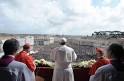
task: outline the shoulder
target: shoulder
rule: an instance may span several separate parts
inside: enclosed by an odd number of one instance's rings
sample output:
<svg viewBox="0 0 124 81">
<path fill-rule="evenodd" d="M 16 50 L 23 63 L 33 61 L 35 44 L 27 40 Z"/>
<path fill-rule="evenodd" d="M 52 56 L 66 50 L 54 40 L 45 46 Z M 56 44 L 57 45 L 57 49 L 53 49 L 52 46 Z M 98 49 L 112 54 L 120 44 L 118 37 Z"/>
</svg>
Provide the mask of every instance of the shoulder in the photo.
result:
<svg viewBox="0 0 124 81">
<path fill-rule="evenodd" d="M 97 60 L 96 65 L 97 63 L 99 67 L 100 66 L 105 65 L 110 63 L 109 60 L 105 59 L 101 59 Z"/>
<path fill-rule="evenodd" d="M 9 67 L 15 68 L 22 69 L 28 66 L 25 66 L 27 65 L 21 62 L 15 61 L 16 60 L 12 61 L 9 65 Z"/>
<path fill-rule="evenodd" d="M 74 51 L 74 49 L 66 45 L 65 44 L 65 48 L 66 48 L 70 50 Z"/>
<path fill-rule="evenodd" d="M 92 68 L 98 66 L 99 62 L 97 60 L 92 66 Z"/>
<path fill-rule="evenodd" d="M 16 55 L 16 58 L 20 57 L 24 57 L 26 54 L 26 52 L 22 51 Z"/>
<path fill-rule="evenodd" d="M 109 64 L 102 66 L 97 69 L 96 73 L 102 73 L 100 72 L 105 73 L 110 72 L 114 70 L 114 66 L 113 68 L 112 64 Z"/>
<path fill-rule="evenodd" d="M 106 63 L 110 63 L 110 60 L 104 57 L 101 59 L 99 60 L 102 61 Z"/>
</svg>

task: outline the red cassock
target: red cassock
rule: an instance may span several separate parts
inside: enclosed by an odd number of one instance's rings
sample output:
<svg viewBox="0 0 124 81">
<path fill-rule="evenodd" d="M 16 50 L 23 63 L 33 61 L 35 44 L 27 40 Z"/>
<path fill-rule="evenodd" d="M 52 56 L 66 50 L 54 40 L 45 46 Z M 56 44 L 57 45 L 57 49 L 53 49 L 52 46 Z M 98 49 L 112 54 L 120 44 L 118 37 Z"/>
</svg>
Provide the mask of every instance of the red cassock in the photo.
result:
<svg viewBox="0 0 124 81">
<path fill-rule="evenodd" d="M 17 56 L 16 54 L 15 60 L 21 62 L 25 63 L 29 69 L 33 72 L 35 71 L 36 67 L 36 65 L 34 63 L 33 57 L 29 55 L 28 55 L 26 51 L 21 51 Z"/>
<path fill-rule="evenodd" d="M 109 60 L 103 57 L 101 58 L 99 58 L 96 63 L 93 64 L 89 72 L 90 75 L 94 75 L 96 70 L 100 67 L 104 65 L 109 64 L 111 62 Z"/>
</svg>

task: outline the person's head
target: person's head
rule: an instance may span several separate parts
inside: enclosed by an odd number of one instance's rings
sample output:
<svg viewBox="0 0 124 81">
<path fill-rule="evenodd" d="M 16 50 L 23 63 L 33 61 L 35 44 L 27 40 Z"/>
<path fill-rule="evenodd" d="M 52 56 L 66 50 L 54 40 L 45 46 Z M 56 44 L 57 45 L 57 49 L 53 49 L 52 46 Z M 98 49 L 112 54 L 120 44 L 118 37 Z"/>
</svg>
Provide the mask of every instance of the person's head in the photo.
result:
<svg viewBox="0 0 124 81">
<path fill-rule="evenodd" d="M 23 50 L 29 52 L 31 47 L 32 46 L 28 43 L 27 43 L 23 46 Z"/>
<path fill-rule="evenodd" d="M 9 39 L 5 41 L 3 45 L 3 50 L 5 55 L 12 55 L 16 54 L 16 53 L 19 48 L 19 42 L 15 39 Z"/>
<path fill-rule="evenodd" d="M 65 45 L 67 41 L 67 39 L 65 38 L 61 38 L 60 43 L 60 45 Z"/>
<path fill-rule="evenodd" d="M 104 56 L 104 52 L 102 48 L 96 48 L 96 54 L 97 58 L 100 58 Z"/>
<path fill-rule="evenodd" d="M 115 43 L 112 44 L 108 47 L 107 52 L 108 58 L 113 59 L 123 59 L 124 57 L 124 50 L 122 45 Z"/>
</svg>

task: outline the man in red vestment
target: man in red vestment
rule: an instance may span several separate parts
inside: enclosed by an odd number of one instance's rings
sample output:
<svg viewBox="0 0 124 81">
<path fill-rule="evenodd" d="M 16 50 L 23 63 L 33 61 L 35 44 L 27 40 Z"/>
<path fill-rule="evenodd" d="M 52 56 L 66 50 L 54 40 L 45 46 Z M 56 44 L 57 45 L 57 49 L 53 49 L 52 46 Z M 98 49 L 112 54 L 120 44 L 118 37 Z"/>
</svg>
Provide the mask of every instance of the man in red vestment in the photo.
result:
<svg viewBox="0 0 124 81">
<path fill-rule="evenodd" d="M 16 54 L 15 60 L 25 63 L 29 69 L 33 72 L 35 71 L 36 67 L 35 63 L 34 62 L 33 57 L 29 55 L 30 49 L 31 48 L 30 44 L 26 44 L 23 46 L 23 50 L 17 55 Z"/>
<path fill-rule="evenodd" d="M 106 57 L 105 59 L 104 54 L 103 49 L 99 48 L 96 48 L 96 54 L 97 58 L 96 63 L 93 64 L 89 72 L 90 75 L 94 75 L 96 70 L 100 67 L 104 65 L 111 63 L 110 62 Z"/>
</svg>

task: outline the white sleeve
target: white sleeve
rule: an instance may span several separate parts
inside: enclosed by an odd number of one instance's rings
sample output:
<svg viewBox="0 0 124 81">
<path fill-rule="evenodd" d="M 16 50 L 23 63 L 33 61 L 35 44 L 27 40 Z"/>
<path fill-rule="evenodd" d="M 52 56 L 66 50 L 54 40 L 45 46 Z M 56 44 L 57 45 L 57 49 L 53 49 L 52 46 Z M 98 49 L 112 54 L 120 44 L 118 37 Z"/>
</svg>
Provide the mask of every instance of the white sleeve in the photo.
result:
<svg viewBox="0 0 124 81">
<path fill-rule="evenodd" d="M 89 79 L 89 81 L 93 81 L 94 75 L 91 75 Z"/>
<path fill-rule="evenodd" d="M 25 65 L 22 70 L 22 79 L 21 77 L 22 80 L 20 81 L 35 81 L 35 77 L 34 72 L 30 71 L 26 65 Z"/>
<path fill-rule="evenodd" d="M 72 56 L 74 62 L 75 60 L 76 62 L 77 56 L 74 50 L 72 52 L 73 58 Z"/>
<path fill-rule="evenodd" d="M 94 75 L 90 81 L 105 81 L 105 78 L 104 80 L 105 76 L 101 68 L 98 68 L 95 73 Z"/>
</svg>

